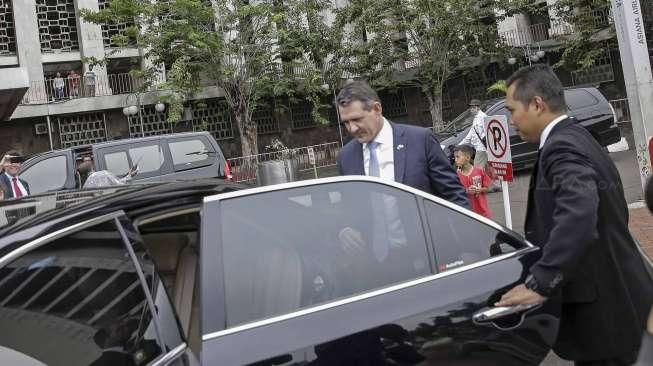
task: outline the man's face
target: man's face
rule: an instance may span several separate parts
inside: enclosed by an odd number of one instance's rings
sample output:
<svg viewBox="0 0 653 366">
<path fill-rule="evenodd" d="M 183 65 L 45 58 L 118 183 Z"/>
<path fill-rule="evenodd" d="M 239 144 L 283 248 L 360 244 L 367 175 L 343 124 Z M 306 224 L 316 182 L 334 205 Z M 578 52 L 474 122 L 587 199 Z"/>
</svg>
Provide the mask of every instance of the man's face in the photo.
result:
<svg viewBox="0 0 653 366">
<path fill-rule="evenodd" d="M 466 164 L 470 162 L 471 158 L 468 154 L 461 151 L 455 151 L 454 154 L 454 160 L 456 167 L 462 167 L 466 165 Z"/>
<path fill-rule="evenodd" d="M 4 169 L 9 175 L 16 176 L 22 165 L 22 163 L 11 163 L 10 160 L 11 156 L 8 155 L 7 154 L 3 160 L 3 167 Z"/>
<path fill-rule="evenodd" d="M 538 143 L 542 129 L 540 126 L 539 116 L 540 114 L 537 107 L 533 101 L 526 105 L 519 101 L 514 99 L 514 95 L 516 84 L 512 84 L 508 89 L 507 93 L 506 104 L 507 109 L 511 112 L 510 124 L 513 126 L 523 140 L 533 143 Z"/>
<path fill-rule="evenodd" d="M 470 108 L 469 109 L 472 114 L 475 115 L 480 111 L 480 107 L 478 106 L 470 106 Z"/>
<path fill-rule="evenodd" d="M 382 108 L 380 103 L 376 102 L 373 105 L 371 110 L 367 111 L 363 102 L 359 101 L 354 101 L 345 107 L 339 106 L 339 110 L 341 121 L 345 126 L 348 132 L 361 143 L 367 143 L 373 140 L 382 128 Z"/>
</svg>

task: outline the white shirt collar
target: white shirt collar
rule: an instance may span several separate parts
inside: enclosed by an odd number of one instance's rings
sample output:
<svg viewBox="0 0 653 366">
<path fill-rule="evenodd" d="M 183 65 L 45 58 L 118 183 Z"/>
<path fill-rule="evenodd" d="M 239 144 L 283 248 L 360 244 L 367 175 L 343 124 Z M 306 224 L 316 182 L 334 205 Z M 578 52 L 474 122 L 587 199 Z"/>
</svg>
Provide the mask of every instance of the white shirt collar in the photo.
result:
<svg viewBox="0 0 653 366">
<path fill-rule="evenodd" d="M 377 135 L 373 140 L 380 145 L 385 145 L 392 144 L 392 128 L 390 124 L 385 117 L 382 117 L 382 122 L 383 124 L 381 129 Z M 364 143 L 363 149 L 366 149 L 368 144 L 369 143 Z"/>
<path fill-rule="evenodd" d="M 14 179 L 12 178 L 18 178 L 18 176 L 13 176 L 8 173 L 5 170 L 4 174 L 8 177 L 10 181 Z"/>
<path fill-rule="evenodd" d="M 549 135 L 554 127 L 559 123 L 568 118 L 568 115 L 565 114 L 558 117 L 549 123 L 542 132 L 540 136 L 540 140 L 539 149 L 542 149 Z"/>
</svg>

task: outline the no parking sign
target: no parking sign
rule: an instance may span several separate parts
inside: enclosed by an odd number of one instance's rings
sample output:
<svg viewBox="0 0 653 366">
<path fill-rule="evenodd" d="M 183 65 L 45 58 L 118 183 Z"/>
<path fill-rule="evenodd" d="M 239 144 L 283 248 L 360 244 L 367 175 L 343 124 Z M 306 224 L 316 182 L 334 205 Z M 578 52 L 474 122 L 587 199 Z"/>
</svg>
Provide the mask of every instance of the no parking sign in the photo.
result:
<svg viewBox="0 0 653 366">
<path fill-rule="evenodd" d="M 493 168 L 496 175 L 502 178 L 503 181 L 509 182 L 513 182 L 513 177 L 512 160 L 510 146 L 510 137 L 507 118 L 503 115 L 485 117 L 484 123 L 486 134 L 486 143 L 488 158 L 488 165 Z"/>
</svg>

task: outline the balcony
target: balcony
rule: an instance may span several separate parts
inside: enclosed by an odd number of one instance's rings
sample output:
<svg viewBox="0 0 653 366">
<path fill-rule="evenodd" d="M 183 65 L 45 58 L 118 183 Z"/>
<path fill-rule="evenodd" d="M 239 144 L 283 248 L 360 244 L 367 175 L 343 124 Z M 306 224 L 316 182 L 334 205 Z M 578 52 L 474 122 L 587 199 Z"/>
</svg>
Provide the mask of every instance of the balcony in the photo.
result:
<svg viewBox="0 0 653 366">
<path fill-rule="evenodd" d="M 28 90 L 20 103 L 24 105 L 35 104 L 41 104 L 55 102 L 60 102 L 72 99 L 105 96 L 124 94 L 141 91 L 143 86 L 143 79 L 134 77 L 127 73 L 118 74 L 98 75 L 94 86 L 89 84 L 83 75 L 75 77 L 63 77 L 63 85 L 56 85 L 54 78 L 42 80 L 32 81 Z"/>
<path fill-rule="evenodd" d="M 525 29 L 515 29 L 499 33 L 499 37 L 509 46 L 515 47 L 541 42 L 558 38 L 558 37 L 570 35 L 574 33 L 574 29 L 572 25 L 561 20 L 553 19 L 548 23 L 534 24 Z M 588 14 L 592 19 L 594 26 L 598 28 L 607 27 L 612 23 L 611 13 L 608 8 L 592 10 Z"/>
</svg>

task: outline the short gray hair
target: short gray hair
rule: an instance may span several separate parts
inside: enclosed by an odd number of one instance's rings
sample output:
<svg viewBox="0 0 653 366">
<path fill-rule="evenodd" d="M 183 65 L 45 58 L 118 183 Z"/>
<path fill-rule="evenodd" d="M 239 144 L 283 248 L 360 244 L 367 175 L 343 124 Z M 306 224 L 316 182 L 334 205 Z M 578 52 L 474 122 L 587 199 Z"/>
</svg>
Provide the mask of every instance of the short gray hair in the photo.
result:
<svg viewBox="0 0 653 366">
<path fill-rule="evenodd" d="M 368 111 L 372 109 L 374 102 L 382 103 L 377 93 L 365 81 L 354 81 L 344 86 L 340 91 L 336 99 L 338 106 L 344 107 L 349 106 L 352 102 L 359 101 L 363 103 L 364 109 Z"/>
</svg>

